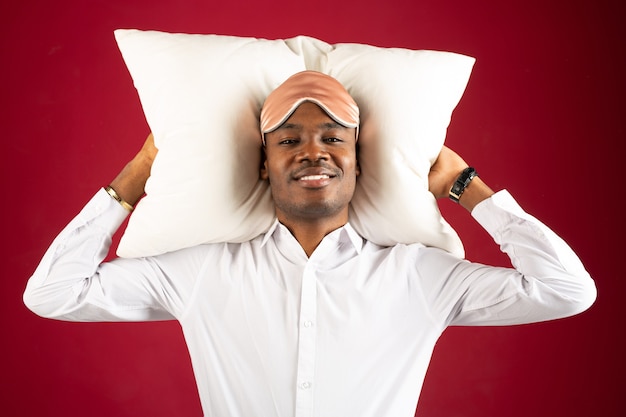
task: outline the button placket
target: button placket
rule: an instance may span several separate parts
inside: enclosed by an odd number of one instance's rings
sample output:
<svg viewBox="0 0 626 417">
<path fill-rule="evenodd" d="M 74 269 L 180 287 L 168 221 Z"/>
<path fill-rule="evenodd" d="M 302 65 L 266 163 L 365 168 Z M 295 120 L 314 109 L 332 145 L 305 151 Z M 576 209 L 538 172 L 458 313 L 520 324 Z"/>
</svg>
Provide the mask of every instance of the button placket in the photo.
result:
<svg viewBox="0 0 626 417">
<path fill-rule="evenodd" d="M 297 378 L 298 387 L 296 394 L 296 417 L 311 416 L 313 411 L 314 376 L 316 357 L 315 358 L 316 338 L 316 330 L 314 325 L 316 317 L 317 290 L 316 285 L 316 277 L 314 265 L 309 261 L 304 270 L 302 280 L 300 315 L 300 325 L 298 341 L 298 355 Z"/>
</svg>

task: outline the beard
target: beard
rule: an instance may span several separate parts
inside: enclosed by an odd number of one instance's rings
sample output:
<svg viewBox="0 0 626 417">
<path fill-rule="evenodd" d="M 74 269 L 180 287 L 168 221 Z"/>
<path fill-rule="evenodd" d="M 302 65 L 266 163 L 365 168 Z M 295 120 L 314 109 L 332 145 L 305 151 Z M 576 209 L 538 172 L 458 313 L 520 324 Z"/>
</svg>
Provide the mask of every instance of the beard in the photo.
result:
<svg viewBox="0 0 626 417">
<path fill-rule="evenodd" d="M 356 185 L 356 175 L 352 181 L 347 181 L 342 172 L 339 172 L 336 177 L 340 184 L 338 188 L 329 189 L 323 188 L 316 190 L 306 190 L 295 187 L 289 187 L 289 182 L 277 184 L 270 179 L 270 187 L 275 206 L 277 217 L 287 219 L 307 221 L 321 221 L 332 218 L 343 217 L 347 220 L 349 204 L 353 196 Z"/>
<path fill-rule="evenodd" d="M 305 201 L 281 200 L 274 199 L 275 206 L 277 214 L 281 213 L 287 217 L 295 219 L 297 218 L 305 220 L 320 220 L 326 218 L 337 216 L 345 210 L 347 210 L 348 202 L 342 201 L 335 199 L 318 199 L 310 198 Z"/>
</svg>

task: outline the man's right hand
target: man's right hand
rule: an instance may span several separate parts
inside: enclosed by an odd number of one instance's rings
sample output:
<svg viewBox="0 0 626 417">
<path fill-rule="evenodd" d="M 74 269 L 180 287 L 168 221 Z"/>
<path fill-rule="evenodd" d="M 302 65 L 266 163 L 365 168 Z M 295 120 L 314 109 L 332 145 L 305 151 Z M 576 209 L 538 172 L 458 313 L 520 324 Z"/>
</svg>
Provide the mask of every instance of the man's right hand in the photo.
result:
<svg viewBox="0 0 626 417">
<path fill-rule="evenodd" d="M 122 170 L 110 184 L 111 186 L 122 199 L 128 203 L 134 206 L 139 200 L 143 196 L 146 182 L 150 174 L 152 165 L 158 151 L 154 143 L 154 139 L 152 133 L 150 133 L 139 152 L 134 157 Z"/>
</svg>

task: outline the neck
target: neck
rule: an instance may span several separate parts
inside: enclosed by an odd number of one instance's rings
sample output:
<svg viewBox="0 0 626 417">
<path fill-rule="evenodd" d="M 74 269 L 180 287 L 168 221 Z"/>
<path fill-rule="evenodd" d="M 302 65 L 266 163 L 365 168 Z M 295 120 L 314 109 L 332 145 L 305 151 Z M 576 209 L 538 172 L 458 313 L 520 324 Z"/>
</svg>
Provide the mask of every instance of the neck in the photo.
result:
<svg viewBox="0 0 626 417">
<path fill-rule="evenodd" d="M 329 219 L 293 219 L 283 216 L 278 215 L 278 220 L 289 230 L 299 243 L 309 258 L 325 236 L 346 224 L 348 219 L 346 215 L 339 218 Z"/>
</svg>

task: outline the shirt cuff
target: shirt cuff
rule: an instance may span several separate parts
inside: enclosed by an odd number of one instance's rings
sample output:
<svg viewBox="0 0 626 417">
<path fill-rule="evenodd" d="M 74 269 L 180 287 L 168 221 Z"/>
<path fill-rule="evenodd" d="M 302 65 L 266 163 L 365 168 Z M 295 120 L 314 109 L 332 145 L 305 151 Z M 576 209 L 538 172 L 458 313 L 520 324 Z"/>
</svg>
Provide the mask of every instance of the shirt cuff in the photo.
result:
<svg viewBox="0 0 626 417">
<path fill-rule="evenodd" d="M 113 232 L 118 229 L 128 216 L 129 212 L 125 209 L 106 192 L 104 188 L 101 188 L 84 207 L 78 215 L 76 219 L 83 224 L 90 223 L 99 227 L 99 228 Z"/>
<path fill-rule="evenodd" d="M 501 190 L 494 194 L 489 198 L 481 202 L 472 210 L 471 214 L 477 221 L 492 237 L 497 235 L 498 231 L 511 222 L 512 218 L 522 218 L 528 220 L 533 218 L 525 212 L 518 203 L 507 190 Z"/>
</svg>

